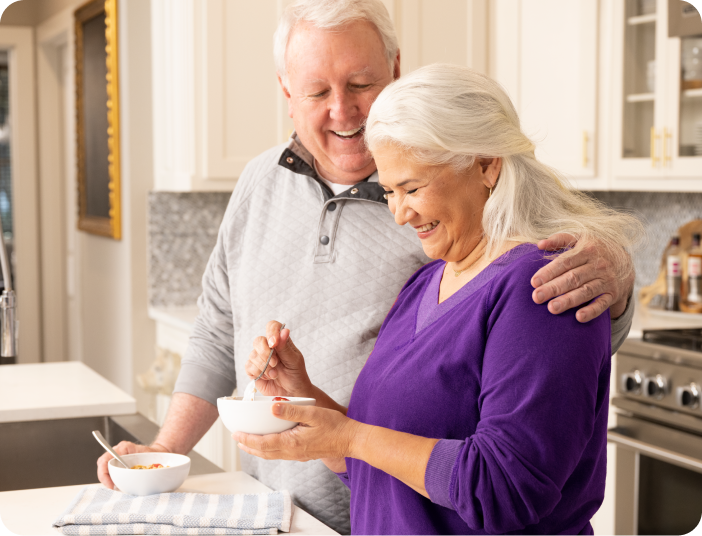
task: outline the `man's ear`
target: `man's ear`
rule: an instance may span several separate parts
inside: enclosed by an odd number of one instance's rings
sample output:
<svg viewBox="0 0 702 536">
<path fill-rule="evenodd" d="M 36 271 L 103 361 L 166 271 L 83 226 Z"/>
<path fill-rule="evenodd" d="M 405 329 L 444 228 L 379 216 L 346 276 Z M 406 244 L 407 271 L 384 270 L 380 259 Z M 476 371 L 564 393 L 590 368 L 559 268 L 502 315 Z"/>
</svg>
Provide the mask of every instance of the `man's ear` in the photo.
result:
<svg viewBox="0 0 702 536">
<path fill-rule="evenodd" d="M 280 86 L 283 92 L 288 104 L 288 114 L 290 118 L 293 118 L 293 112 L 292 108 L 291 95 L 288 89 L 283 82 L 280 75 L 277 73 L 277 78 Z"/>
<path fill-rule="evenodd" d="M 396 80 L 400 78 L 401 74 L 400 70 L 401 60 L 400 51 L 399 48 L 393 65 L 393 80 Z"/>
</svg>

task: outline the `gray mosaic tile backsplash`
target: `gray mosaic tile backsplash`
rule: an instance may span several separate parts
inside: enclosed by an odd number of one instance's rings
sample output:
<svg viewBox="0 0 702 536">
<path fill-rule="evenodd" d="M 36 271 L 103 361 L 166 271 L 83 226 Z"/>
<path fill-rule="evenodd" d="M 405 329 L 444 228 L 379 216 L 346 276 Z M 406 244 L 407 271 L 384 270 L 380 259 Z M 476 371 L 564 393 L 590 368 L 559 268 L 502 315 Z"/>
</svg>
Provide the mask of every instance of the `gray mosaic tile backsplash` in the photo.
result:
<svg viewBox="0 0 702 536">
<path fill-rule="evenodd" d="M 648 192 L 590 192 L 594 197 L 616 209 L 624 209 L 639 218 L 644 225 L 646 232 L 646 239 L 634 253 L 634 260 L 636 271 L 635 293 L 643 286 L 651 284 L 657 278 L 663 251 L 667 245 L 670 238 L 682 225 L 694 219 L 702 219 L 702 193 L 670 193 Z"/>
<path fill-rule="evenodd" d="M 153 306 L 165 307 L 170 306 L 194 306 L 201 291 L 201 279 L 210 255 L 216 243 L 217 235 L 231 192 L 174 193 L 170 192 L 152 192 L 149 196 L 149 303 Z"/>
<path fill-rule="evenodd" d="M 216 240 L 218 229 L 231 194 L 227 192 L 187 193 L 154 192 L 149 195 L 149 233 L 150 237 L 149 268 L 150 304 L 154 306 L 194 306 L 201 291 L 201 278 Z M 690 220 L 702 217 L 702 193 L 603 192 L 592 192 L 591 195 L 613 207 L 628 210 L 642 220 L 647 232 L 647 239 L 634 254 L 636 270 L 636 290 L 653 282 L 657 276 L 661 255 L 671 235 L 682 225 Z"/>
</svg>

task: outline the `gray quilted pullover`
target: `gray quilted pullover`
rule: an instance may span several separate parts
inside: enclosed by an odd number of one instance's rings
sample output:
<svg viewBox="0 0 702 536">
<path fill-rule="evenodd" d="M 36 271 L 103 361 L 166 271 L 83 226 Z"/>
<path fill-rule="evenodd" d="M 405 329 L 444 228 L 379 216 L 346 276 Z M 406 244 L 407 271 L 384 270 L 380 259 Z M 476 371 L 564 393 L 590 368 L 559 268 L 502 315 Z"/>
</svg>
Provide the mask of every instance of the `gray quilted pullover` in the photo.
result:
<svg viewBox="0 0 702 536">
<path fill-rule="evenodd" d="M 216 244 L 203 277 L 203 292 L 198 301 L 199 313 L 175 389 L 216 404 L 217 397 L 230 395 L 238 384 L 242 389 L 249 380 L 244 369 L 254 338 L 265 333 L 266 322 L 275 319 L 286 323 L 298 348 L 303 352 L 311 381 L 343 405 L 348 405 L 353 384 L 371 351 L 384 318 L 406 280 L 427 261 L 412 227 L 395 225 L 376 174 L 336 196 L 317 177 L 312 156 L 294 137 L 289 145 L 271 149 L 250 162 L 241 175 L 224 216 Z M 242 464 L 245 471 L 273 489 L 289 489 L 298 505 L 340 533 L 350 533 L 348 489 L 320 462 L 265 461 L 242 453 Z M 626 314 L 612 324 L 614 352 L 629 332 L 633 307 L 629 307 Z"/>
</svg>

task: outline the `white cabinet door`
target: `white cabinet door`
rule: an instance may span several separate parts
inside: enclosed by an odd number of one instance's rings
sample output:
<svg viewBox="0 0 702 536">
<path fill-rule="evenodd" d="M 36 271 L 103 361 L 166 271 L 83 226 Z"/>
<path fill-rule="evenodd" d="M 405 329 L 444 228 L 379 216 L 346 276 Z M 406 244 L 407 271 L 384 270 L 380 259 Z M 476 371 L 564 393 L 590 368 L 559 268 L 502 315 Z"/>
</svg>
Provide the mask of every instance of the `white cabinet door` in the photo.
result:
<svg viewBox="0 0 702 536">
<path fill-rule="evenodd" d="M 483 73 L 487 70 L 487 22 L 488 4 L 486 0 L 384 0 L 396 27 L 401 53 L 401 73 L 406 74 L 420 67 L 433 63 L 449 63 L 469 66 Z"/>
<path fill-rule="evenodd" d="M 539 0 L 521 2 L 519 86 L 520 115 L 523 129 L 537 144 L 536 154 L 539 159 L 578 181 L 581 187 L 586 188 L 596 175 L 596 160 L 597 40 L 598 4 L 597 0 Z"/>
<path fill-rule="evenodd" d="M 598 1 L 594 0 L 494 0 L 490 5 L 490 56 L 489 74 L 505 87 L 520 116 L 523 131 L 536 143 L 536 155 L 542 161 L 563 173 L 581 189 L 601 189 L 606 180 L 597 160 L 598 131 L 596 118 L 598 79 L 597 75 Z"/>
<path fill-rule="evenodd" d="M 247 162 L 265 150 L 285 140 L 291 132 L 292 123 L 287 117 L 287 107 L 277 83 L 273 57 L 273 35 L 286 0 L 253 2 L 248 0 L 152 0 L 152 34 L 154 125 L 154 169 L 156 190 L 186 191 L 209 190 L 231 190 Z"/>
<path fill-rule="evenodd" d="M 630 0 L 614 0 L 611 4 L 614 66 L 621 66 L 615 74 L 612 92 L 613 111 L 612 116 L 613 166 L 612 189 L 648 191 L 702 191 L 702 156 L 694 156 L 695 128 L 699 125 L 702 143 L 702 92 L 698 89 L 687 90 L 681 86 L 681 38 L 668 38 L 668 0 L 637 2 Z"/>
</svg>

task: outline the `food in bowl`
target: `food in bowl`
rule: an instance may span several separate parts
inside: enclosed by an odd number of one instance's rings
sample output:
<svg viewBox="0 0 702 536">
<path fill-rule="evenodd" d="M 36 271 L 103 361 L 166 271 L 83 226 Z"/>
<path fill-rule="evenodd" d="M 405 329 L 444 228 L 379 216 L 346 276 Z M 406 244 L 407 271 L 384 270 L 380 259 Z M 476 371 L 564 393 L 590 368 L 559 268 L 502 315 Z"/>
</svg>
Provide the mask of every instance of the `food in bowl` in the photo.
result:
<svg viewBox="0 0 702 536">
<path fill-rule="evenodd" d="M 166 468 L 170 466 L 164 466 L 160 464 L 156 463 L 147 466 L 141 465 L 136 465 L 131 467 L 131 469 L 142 470 L 153 469 Z"/>
<path fill-rule="evenodd" d="M 226 428 L 233 433 L 242 432 L 260 435 L 279 433 L 295 427 L 298 423 L 281 419 L 272 414 L 271 409 L 274 403 L 278 402 L 283 398 L 285 403 L 302 406 L 313 406 L 316 402 L 314 398 L 257 396 L 253 401 L 243 399 L 243 397 L 224 397 L 218 398 L 217 403 L 219 414 Z"/>
<path fill-rule="evenodd" d="M 144 453 L 127 454 L 120 456 L 130 468 L 125 468 L 115 459 L 108 461 L 108 471 L 117 488 L 124 493 L 131 495 L 148 495 L 171 492 L 179 488 L 188 476 L 190 465 L 190 458 L 179 454 L 155 452 L 146 452 Z M 159 470 L 134 470 L 133 467 L 138 466 L 148 467 L 158 465 L 162 467 L 153 467 Z"/>
</svg>

